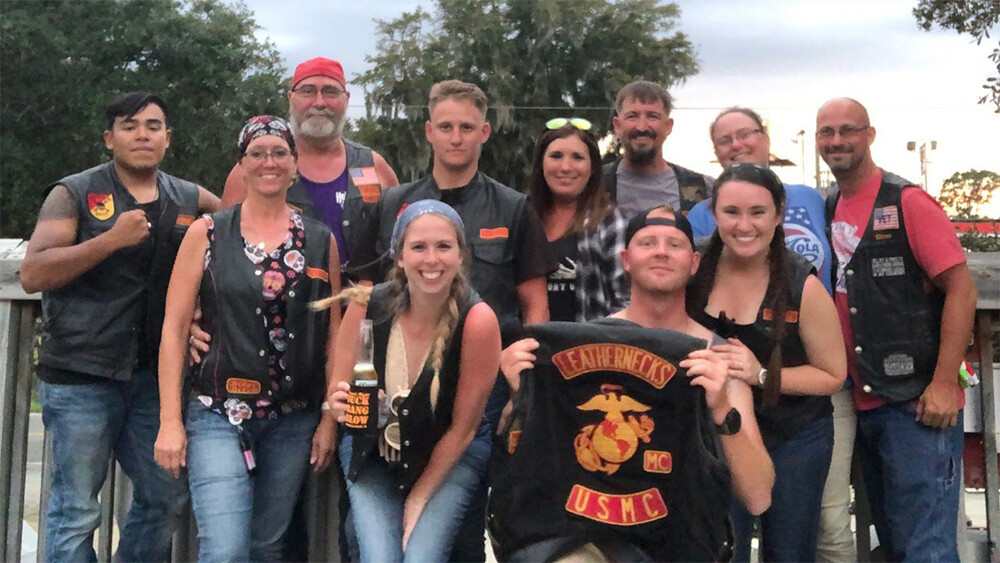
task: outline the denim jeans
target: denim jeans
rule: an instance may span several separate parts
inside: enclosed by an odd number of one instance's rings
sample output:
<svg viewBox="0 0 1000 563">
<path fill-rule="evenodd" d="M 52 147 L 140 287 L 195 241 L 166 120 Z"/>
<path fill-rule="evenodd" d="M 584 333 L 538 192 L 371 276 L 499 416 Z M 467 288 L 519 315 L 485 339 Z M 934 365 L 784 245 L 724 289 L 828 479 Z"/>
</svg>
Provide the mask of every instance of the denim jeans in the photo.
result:
<svg viewBox="0 0 1000 563">
<path fill-rule="evenodd" d="M 55 384 L 38 381 L 44 426 L 52 438 L 52 480 L 47 511 L 47 528 L 44 557 L 46 561 L 96 561 L 92 536 L 99 524 L 101 508 L 97 496 L 104 482 L 113 455 L 133 484 L 133 498 L 128 516 L 121 530 L 117 559 L 123 561 L 163 561 L 169 558 L 172 535 L 187 500 L 186 484 L 183 478 L 175 480 L 155 464 L 153 448 L 159 427 L 159 398 L 156 378 L 149 369 L 136 369 L 130 381 L 104 381 L 77 385 Z"/>
<path fill-rule="evenodd" d="M 775 469 L 775 483 L 770 508 L 760 516 L 762 541 L 760 555 L 760 561 L 815 561 L 815 556 L 823 490 L 830 464 L 833 446 L 833 420 L 831 414 L 815 419 L 794 435 L 769 451 Z M 734 501 L 731 511 L 735 541 L 733 562 L 749 562 L 754 518 L 740 505 Z"/>
<path fill-rule="evenodd" d="M 200 542 L 199 562 L 281 561 L 282 539 L 289 524 L 294 506 L 308 469 L 313 437 L 320 417 L 318 410 L 297 410 L 273 420 L 261 419 L 244 420 L 241 425 L 256 459 L 256 470 L 248 472 L 239 441 L 238 429 L 227 418 L 209 410 L 196 398 L 189 402 L 186 427 L 188 442 L 187 456 L 188 476 Z"/>
<path fill-rule="evenodd" d="M 931 562 L 958 561 L 956 530 L 961 482 L 960 465 L 964 443 L 963 413 L 959 411 L 957 426 L 942 430 L 931 428 L 916 421 L 916 410 L 913 402 L 891 403 L 875 409 L 857 412 L 859 452 L 879 541 L 886 561 L 919 560 Z"/>
<path fill-rule="evenodd" d="M 375 452 L 360 470 L 357 481 L 347 480 L 347 488 L 359 544 L 362 562 L 429 561 L 447 561 L 453 541 L 473 494 L 485 477 L 492 441 L 488 427 L 484 424 L 474 439 L 425 506 L 410 536 L 405 554 L 402 550 L 402 521 L 406 495 L 397 489 L 395 470 Z M 343 469 L 350 467 L 353 441 L 351 435 L 342 435 L 338 451 Z"/>
</svg>

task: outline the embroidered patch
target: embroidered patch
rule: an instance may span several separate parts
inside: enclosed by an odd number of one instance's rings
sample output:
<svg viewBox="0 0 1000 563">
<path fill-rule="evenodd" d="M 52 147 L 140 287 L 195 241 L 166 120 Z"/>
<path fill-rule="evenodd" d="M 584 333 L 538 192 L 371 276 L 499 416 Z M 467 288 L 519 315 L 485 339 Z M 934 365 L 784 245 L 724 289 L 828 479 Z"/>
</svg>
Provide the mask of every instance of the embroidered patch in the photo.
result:
<svg viewBox="0 0 1000 563">
<path fill-rule="evenodd" d="M 871 264 L 872 276 L 876 278 L 887 277 L 891 277 L 905 275 L 905 265 L 903 257 L 899 256 L 891 256 L 887 257 L 879 257 L 871 259 Z"/>
<path fill-rule="evenodd" d="M 88 204 L 88 208 L 91 214 L 98 220 L 106 220 L 114 215 L 114 203 L 112 193 L 103 194 L 87 193 Z"/>
<path fill-rule="evenodd" d="M 350 172 L 353 183 L 357 186 L 366 185 L 370 185 L 381 186 L 375 167 L 360 167 L 356 168 L 350 168 Z"/>
<path fill-rule="evenodd" d="M 508 453 L 512 454 L 516 451 L 522 432 L 523 431 L 517 430 L 511 430 L 508 435 Z"/>
<path fill-rule="evenodd" d="M 176 225 L 181 226 L 190 226 L 194 222 L 195 218 L 194 216 L 181 214 L 177 216 Z"/>
<path fill-rule="evenodd" d="M 876 233 L 875 236 L 875 240 L 887 240 L 892 238 L 892 234 L 888 233 Z"/>
<path fill-rule="evenodd" d="M 644 414 L 636 415 L 650 410 L 649 406 L 645 405 L 622 393 L 622 386 L 606 384 L 601 386 L 601 392 L 576 408 L 585 411 L 602 411 L 606 414 L 601 422 L 584 426 L 574 440 L 574 447 L 578 463 L 586 470 L 594 472 L 603 472 L 610 476 L 616 472 L 621 464 L 629 460 L 636 452 L 640 441 L 648 443 L 655 426 L 652 418 Z"/>
<path fill-rule="evenodd" d="M 875 231 L 896 229 L 899 229 L 899 214 L 897 206 L 893 205 L 874 209 L 873 222 Z"/>
<path fill-rule="evenodd" d="M 231 394 L 246 395 L 256 395 L 260 393 L 261 389 L 261 383 L 254 380 L 239 378 L 228 378 L 226 381 L 226 391 Z"/>
<path fill-rule="evenodd" d="M 480 228 L 479 238 L 483 240 L 496 239 L 504 239 L 509 238 L 509 231 L 507 227 L 497 227 L 493 228 Z"/>
<path fill-rule="evenodd" d="M 887 376 L 898 376 L 909 375 L 915 373 L 914 358 L 907 354 L 898 353 L 892 354 L 883 359 L 883 367 L 884 371 Z"/>
<path fill-rule="evenodd" d="M 668 474 L 672 472 L 672 456 L 670 452 L 653 450 L 648 450 L 644 452 L 643 461 L 643 467 L 646 472 L 655 473 Z"/>
<path fill-rule="evenodd" d="M 378 185 L 359 185 L 358 188 L 363 201 L 366 203 L 375 203 L 379 201 L 381 194 L 381 187 Z"/>
<path fill-rule="evenodd" d="M 598 343 L 578 346 L 561 351 L 552 356 L 552 362 L 566 380 L 591 372 L 607 370 L 621 372 L 638 377 L 658 389 L 662 389 L 676 373 L 677 368 L 668 361 L 645 350 L 627 345 L 607 343 Z"/>
<path fill-rule="evenodd" d="M 329 275 L 328 271 L 320 268 L 307 267 L 305 270 L 306 276 L 313 279 L 318 279 L 324 281 L 329 281 Z"/>
<path fill-rule="evenodd" d="M 785 323 L 797 323 L 798 319 L 798 311 L 794 310 L 790 310 L 785 312 Z M 772 321 L 774 318 L 774 313 L 772 309 L 768 308 L 764 308 L 761 314 L 763 320 L 768 321 Z"/>
<path fill-rule="evenodd" d="M 601 523 L 619 526 L 629 526 L 643 524 L 666 517 L 668 510 L 658 489 L 652 488 L 631 494 L 621 495 L 602 493 L 575 483 L 570 493 L 565 506 L 566 511 Z"/>
</svg>

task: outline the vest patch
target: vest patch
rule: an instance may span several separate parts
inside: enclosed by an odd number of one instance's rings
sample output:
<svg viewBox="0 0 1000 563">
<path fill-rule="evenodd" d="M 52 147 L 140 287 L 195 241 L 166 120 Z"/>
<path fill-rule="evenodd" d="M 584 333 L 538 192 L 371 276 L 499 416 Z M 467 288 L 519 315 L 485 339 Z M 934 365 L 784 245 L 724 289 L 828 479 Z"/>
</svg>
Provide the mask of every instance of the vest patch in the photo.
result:
<svg viewBox="0 0 1000 563">
<path fill-rule="evenodd" d="M 785 314 L 785 323 L 797 323 L 798 319 L 798 310 L 788 310 Z M 774 311 L 770 308 L 764 308 L 761 313 L 762 319 L 766 321 L 770 321 L 774 320 Z"/>
<path fill-rule="evenodd" d="M 574 447 L 578 463 L 586 470 L 594 472 L 600 471 L 612 476 L 618 469 L 621 464 L 629 460 L 636 452 L 640 441 L 648 443 L 655 426 L 654 421 L 648 415 L 642 414 L 637 417 L 635 413 L 650 411 L 649 407 L 620 392 L 624 389 L 618 385 L 601 385 L 601 394 L 595 396 L 576 408 L 580 410 L 589 411 L 602 411 L 606 413 L 604 419 L 598 423 L 584 426 L 574 440 Z M 626 417 L 623 413 L 631 413 Z"/>
<path fill-rule="evenodd" d="M 114 203 L 112 193 L 101 194 L 95 193 L 87 193 L 88 207 L 91 214 L 98 220 L 106 220 L 114 215 Z"/>
<path fill-rule="evenodd" d="M 350 169 L 351 180 L 358 189 L 362 198 L 365 203 L 375 203 L 381 198 L 381 184 L 376 171 L 374 167 L 363 167 Z"/>
<path fill-rule="evenodd" d="M 189 226 L 195 221 L 195 216 L 181 214 L 177 216 L 176 225 L 181 226 Z"/>
<path fill-rule="evenodd" d="M 513 430 L 508 433 L 508 453 L 513 454 L 516 450 L 518 444 L 522 433 L 522 431 L 518 430 Z"/>
<path fill-rule="evenodd" d="M 887 277 L 901 276 L 906 274 L 904 258 L 901 256 L 891 256 L 889 257 L 877 257 L 871 259 L 871 263 L 872 277 L 878 278 Z"/>
<path fill-rule="evenodd" d="M 653 450 L 647 450 L 644 454 L 644 462 L 643 466 L 645 471 L 652 473 L 657 473 L 668 474 L 672 472 L 672 456 L 670 452 Z"/>
<path fill-rule="evenodd" d="M 873 223 L 875 231 L 899 229 L 899 214 L 898 207 L 894 205 L 874 209 L 873 216 Z"/>
<path fill-rule="evenodd" d="M 915 373 L 914 358 L 907 354 L 898 353 L 887 356 L 883 361 L 883 367 L 884 371 L 887 376 L 898 376 L 909 375 Z"/>
<path fill-rule="evenodd" d="M 652 488 L 626 495 L 605 494 L 577 484 L 572 488 L 564 508 L 569 512 L 601 523 L 622 526 L 630 526 L 647 523 L 666 517 L 668 510 L 658 489 Z"/>
<path fill-rule="evenodd" d="M 324 281 L 329 281 L 329 273 L 325 270 L 320 268 L 306 267 L 305 270 L 306 276 L 313 279 L 318 279 Z"/>
<path fill-rule="evenodd" d="M 494 228 L 481 228 L 479 236 L 481 240 L 498 239 L 504 239 L 509 238 L 509 231 L 507 227 L 496 227 Z"/>
<path fill-rule="evenodd" d="M 261 389 L 261 383 L 257 381 L 243 378 L 228 378 L 226 381 L 226 391 L 231 394 L 248 395 L 256 395 L 260 393 Z"/>
<path fill-rule="evenodd" d="M 552 356 L 552 362 L 564 378 L 568 380 L 587 373 L 607 370 L 622 372 L 640 378 L 658 389 L 662 389 L 677 372 L 678 368 L 663 358 L 642 349 L 628 345 L 607 343 L 597 343 L 578 346 L 561 351 Z"/>
</svg>

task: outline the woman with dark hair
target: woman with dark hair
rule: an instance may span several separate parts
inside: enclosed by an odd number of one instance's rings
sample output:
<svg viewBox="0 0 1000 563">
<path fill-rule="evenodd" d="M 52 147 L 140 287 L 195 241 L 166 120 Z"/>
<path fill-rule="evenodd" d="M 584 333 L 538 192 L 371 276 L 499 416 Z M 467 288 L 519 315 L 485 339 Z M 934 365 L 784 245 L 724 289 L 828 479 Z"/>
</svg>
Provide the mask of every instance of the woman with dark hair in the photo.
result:
<svg viewBox="0 0 1000 563">
<path fill-rule="evenodd" d="M 372 326 L 374 368 L 387 415 L 376 433 L 341 436 L 338 452 L 345 473 L 362 561 L 446 561 L 473 495 L 484 479 L 492 442 L 489 427 L 483 420 L 484 408 L 499 366 L 500 332 L 496 315 L 469 285 L 465 268 L 468 252 L 462 220 L 452 207 L 437 200 L 420 200 L 406 207 L 397 220 L 391 237 L 390 256 L 395 262 L 386 282 L 372 288 L 356 287 L 315 305 L 323 308 L 344 297 L 351 299 L 337 338 L 333 372 L 337 382 L 329 401 L 339 420 L 345 423 L 360 327 L 366 318 Z"/>
<path fill-rule="evenodd" d="M 815 555 L 822 493 L 831 458 L 833 437 L 832 408 L 829 396 L 840 389 L 846 376 L 846 361 L 834 303 L 807 261 L 786 249 L 782 224 L 785 202 L 784 186 L 773 172 L 754 163 L 729 166 L 715 182 L 712 199 L 716 227 L 688 295 L 689 315 L 729 341 L 712 347 L 729 363 L 729 376 L 751 384 L 760 430 L 775 467 L 776 478 L 770 508 L 762 514 L 762 561 L 812 561 Z M 749 561 L 753 517 L 735 503 L 731 510 L 736 541 L 734 561 Z"/>
<path fill-rule="evenodd" d="M 595 136 L 589 130 L 592 124 L 580 118 L 556 118 L 549 121 L 535 148 L 528 197 L 542 221 L 548 239 L 560 267 L 548 276 L 548 297 L 550 321 L 585 321 L 603 317 L 624 307 L 627 303 L 629 292 L 628 280 L 618 258 L 624 247 L 625 220 L 610 200 L 608 193 L 601 186 L 601 168 L 600 153 Z"/>
<path fill-rule="evenodd" d="M 284 203 L 296 172 L 295 144 L 289 124 L 279 117 L 259 116 L 249 119 L 239 134 L 239 167 L 248 191 L 244 203 L 195 220 L 183 240 L 170 279 L 159 360 L 161 423 L 155 446 L 155 461 L 175 478 L 186 465 L 200 542 L 199 561 L 280 561 L 281 543 L 309 465 L 321 472 L 332 457 L 335 421 L 320 408 L 327 390 L 327 355 L 339 318 L 339 311 L 312 313 L 308 304 L 339 289 L 339 264 L 337 244 L 326 226 L 301 215 Z M 194 370 L 185 421 L 182 417 L 182 373 L 191 322 L 198 299 L 202 310 L 201 325 L 213 335 L 207 352 Z"/>
</svg>

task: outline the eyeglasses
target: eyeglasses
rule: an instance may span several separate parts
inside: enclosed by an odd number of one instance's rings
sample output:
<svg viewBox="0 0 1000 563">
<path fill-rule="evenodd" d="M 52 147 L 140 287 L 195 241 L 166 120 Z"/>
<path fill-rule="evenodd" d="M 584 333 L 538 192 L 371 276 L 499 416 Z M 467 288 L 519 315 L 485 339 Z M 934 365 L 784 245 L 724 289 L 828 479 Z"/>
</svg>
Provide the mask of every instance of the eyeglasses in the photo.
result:
<svg viewBox="0 0 1000 563">
<path fill-rule="evenodd" d="M 592 123 L 586 119 L 578 117 L 559 117 L 548 120 L 545 124 L 545 127 L 550 130 L 558 129 L 568 124 L 570 124 L 580 130 L 585 131 L 589 131 L 592 127 Z"/>
<path fill-rule="evenodd" d="M 276 149 L 270 152 L 259 150 L 251 150 L 244 155 L 257 162 L 264 162 L 269 156 L 276 162 L 284 161 L 291 156 L 291 151 L 286 149 Z"/>
<path fill-rule="evenodd" d="M 822 139 L 832 139 L 835 135 L 839 133 L 840 137 L 847 137 L 855 135 L 865 131 L 870 128 L 870 125 L 859 126 L 844 125 L 837 129 L 830 127 L 824 127 L 817 130 L 816 137 Z"/>
<path fill-rule="evenodd" d="M 304 85 L 292 90 L 292 92 L 306 98 L 313 98 L 319 93 L 325 99 L 334 99 L 338 98 L 344 94 L 346 90 L 332 86 L 327 86 L 320 89 L 312 85 Z"/>
<path fill-rule="evenodd" d="M 714 141 L 715 147 L 726 147 L 731 146 L 735 139 L 742 142 L 749 138 L 750 136 L 758 133 L 762 133 L 761 129 L 748 129 L 741 129 L 737 131 L 731 136 L 724 136 L 719 138 Z"/>
</svg>

